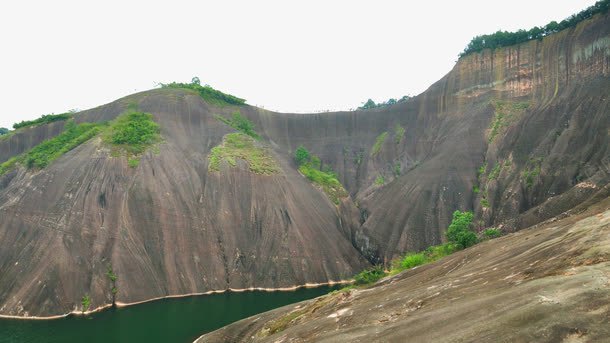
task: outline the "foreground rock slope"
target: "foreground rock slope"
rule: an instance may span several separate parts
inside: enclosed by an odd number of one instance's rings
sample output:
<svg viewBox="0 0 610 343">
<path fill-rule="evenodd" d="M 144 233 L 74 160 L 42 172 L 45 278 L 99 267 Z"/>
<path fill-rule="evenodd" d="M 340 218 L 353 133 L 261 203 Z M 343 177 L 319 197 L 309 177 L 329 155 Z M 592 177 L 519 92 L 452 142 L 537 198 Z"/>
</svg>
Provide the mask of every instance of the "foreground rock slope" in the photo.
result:
<svg viewBox="0 0 610 343">
<path fill-rule="evenodd" d="M 249 106 L 218 106 L 187 90 L 162 88 L 136 94 L 75 115 L 76 123 L 111 121 L 131 107 L 151 114 L 161 129 L 162 144 L 144 155 L 138 167 L 130 168 L 127 158 L 114 156 L 99 136 L 75 148 L 41 170 L 18 168 L 0 176 L 0 315 L 25 316 L 48 316 L 83 310 L 80 299 L 89 295 L 92 309 L 116 302 L 132 303 L 160 297 L 238 288 L 277 288 L 347 279 L 372 263 L 386 262 L 396 255 L 440 243 L 454 210 L 474 210 L 477 229 L 496 226 L 508 233 L 539 223 L 585 202 L 599 201 L 610 178 L 610 15 L 603 14 L 540 40 L 462 57 L 451 72 L 415 98 L 392 106 L 364 111 L 309 114 L 280 114 Z M 229 118 L 235 111 L 252 121 L 261 138 L 257 144 L 269 154 L 276 168 L 273 174 L 256 174 L 242 159 L 220 164 L 220 170 L 210 169 L 209 154 L 233 129 L 217 118 Z M 335 171 L 349 194 L 336 204 L 298 172 L 292 156 L 300 144 L 321 158 L 322 165 Z M 0 164 L 63 131 L 65 121 L 21 129 L 0 140 Z M 110 266 L 116 275 L 116 296 L 107 271 Z"/>
<path fill-rule="evenodd" d="M 431 264 L 419 267 L 385 279 L 368 289 L 344 291 L 288 306 L 243 320 L 201 337 L 196 343 L 230 342 L 482 342 L 610 342 L 610 206 L 609 198 L 583 212 L 560 220 L 556 218 L 531 228 L 477 245 Z"/>
</svg>

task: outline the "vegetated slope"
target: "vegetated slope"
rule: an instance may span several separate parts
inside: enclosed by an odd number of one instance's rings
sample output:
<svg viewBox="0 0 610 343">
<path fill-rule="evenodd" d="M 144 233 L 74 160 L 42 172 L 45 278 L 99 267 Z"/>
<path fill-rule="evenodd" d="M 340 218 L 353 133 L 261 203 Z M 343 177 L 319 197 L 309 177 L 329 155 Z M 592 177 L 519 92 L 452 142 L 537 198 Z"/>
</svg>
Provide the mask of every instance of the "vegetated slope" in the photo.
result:
<svg viewBox="0 0 610 343">
<path fill-rule="evenodd" d="M 234 342 L 489 342 L 607 342 L 610 335 L 610 223 L 610 188 L 605 187 L 606 200 L 594 205 L 586 212 L 560 220 L 556 218 L 538 226 L 482 243 L 449 256 L 432 264 L 421 266 L 382 280 L 370 288 L 341 291 L 248 318 L 198 338 L 197 343 Z"/>
<path fill-rule="evenodd" d="M 151 114 L 162 130 L 158 153 L 149 150 L 134 169 L 125 156 L 115 156 L 99 136 L 67 153 L 42 170 L 15 169 L 0 178 L 0 314 L 22 316 L 59 314 L 82 309 L 81 299 L 89 295 L 93 308 L 114 302 L 129 303 L 159 297 L 233 288 L 274 287 L 346 279 L 372 262 L 387 261 L 397 254 L 439 243 L 455 209 L 474 209 L 478 227 L 501 225 L 506 232 L 522 228 L 560 213 L 587 199 L 594 199 L 608 182 L 608 98 L 610 91 L 610 16 L 600 14 L 571 29 L 517 46 L 471 54 L 461 59 L 451 72 L 419 96 L 394 105 L 363 111 L 314 114 L 279 114 L 248 106 L 211 104 L 194 91 L 169 87 L 141 93 L 74 115 L 75 123 L 111 121 L 131 107 Z M 299 173 L 292 154 L 301 145 L 321 159 L 321 169 L 332 169 L 351 196 L 339 198 L 338 205 Z M 20 129 L 0 141 L 2 162 L 61 132 L 56 123 Z M 259 137 L 243 147 L 226 121 L 236 112 L 252 121 Z M 245 156 L 264 159 L 269 173 L 256 174 Z M 118 278 L 116 297 L 107 271 L 110 266 Z M 216 146 L 218 164 L 210 168 L 210 154 Z"/>
</svg>

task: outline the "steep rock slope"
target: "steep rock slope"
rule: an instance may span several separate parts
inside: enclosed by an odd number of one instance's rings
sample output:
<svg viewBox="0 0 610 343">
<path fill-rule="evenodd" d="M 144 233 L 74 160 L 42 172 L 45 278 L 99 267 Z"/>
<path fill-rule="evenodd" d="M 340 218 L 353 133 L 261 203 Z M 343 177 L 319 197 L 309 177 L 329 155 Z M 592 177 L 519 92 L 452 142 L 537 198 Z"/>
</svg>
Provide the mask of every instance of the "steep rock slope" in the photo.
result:
<svg viewBox="0 0 610 343">
<path fill-rule="evenodd" d="M 280 114 L 248 106 L 212 106 L 190 90 L 160 89 L 134 95 L 76 115 L 76 122 L 100 122 L 114 119 L 132 105 L 151 114 L 160 125 L 163 142 L 156 153 L 148 152 L 137 169 L 128 168 L 126 157 L 114 157 L 98 137 L 64 155 L 47 168 L 37 171 L 15 170 L 0 177 L 0 314 L 22 316 L 59 314 L 81 309 L 80 298 L 90 294 L 93 308 L 114 301 L 107 270 L 110 265 L 118 277 L 116 302 L 130 303 L 163 296 L 194 293 L 231 288 L 278 287 L 345 279 L 374 262 L 387 261 L 398 253 L 440 243 L 454 209 L 475 209 L 478 227 L 500 225 L 508 231 L 526 227 L 567 210 L 584 201 L 599 200 L 603 186 L 608 184 L 610 64 L 610 17 L 607 13 L 583 22 L 575 28 L 517 46 L 462 57 L 451 72 L 420 95 L 404 103 L 366 111 L 311 114 Z M 273 176 L 250 173 L 245 162 L 238 160 L 235 169 L 224 163 L 220 172 L 208 170 L 209 153 L 232 130 L 214 116 L 229 116 L 236 111 L 253 121 L 261 137 L 260 144 L 270 153 L 280 170 Z M 298 173 L 291 155 L 302 144 L 336 172 L 350 195 L 335 206 L 326 195 Z M 61 132 L 63 122 L 21 130 L 0 141 L 0 163 Z M 374 182 L 381 177 L 383 185 Z"/>
<path fill-rule="evenodd" d="M 610 336 L 608 321 L 610 314 L 610 202 L 607 198 L 584 213 L 560 220 L 553 220 L 538 226 L 483 243 L 450 256 L 429 265 L 422 266 L 385 279 L 368 289 L 344 291 L 288 306 L 248 318 L 201 337 L 196 343 L 229 342 L 403 342 L 407 340 L 417 342 L 606 342 Z"/>
<path fill-rule="evenodd" d="M 90 294 L 93 308 L 112 302 L 112 284 L 106 270 L 111 266 L 117 277 L 117 302 L 135 302 L 162 296 L 238 288 L 265 287 L 273 288 L 346 279 L 369 264 L 341 233 L 336 207 L 284 160 L 278 156 L 279 171 L 273 175 L 254 175 L 241 160 L 234 169 L 224 164 L 219 172 L 208 170 L 208 153 L 232 129 L 215 118 L 213 114 L 228 115 L 235 109 L 208 107 L 198 95 L 180 90 L 158 90 L 129 97 L 113 104 L 85 112 L 78 116 L 78 121 L 106 121 L 114 118 L 130 104 L 137 103 L 140 110 L 152 113 L 161 126 L 164 142 L 159 145 L 159 154 L 147 153 L 138 168 L 128 168 L 125 157 L 113 157 L 98 137 L 70 152 L 45 169 L 32 172 L 17 170 L 4 176 L 6 186 L 1 189 L 0 256 L 0 296 L 2 313 L 13 315 L 44 315 L 65 313 L 80 308 L 80 298 Z"/>
</svg>

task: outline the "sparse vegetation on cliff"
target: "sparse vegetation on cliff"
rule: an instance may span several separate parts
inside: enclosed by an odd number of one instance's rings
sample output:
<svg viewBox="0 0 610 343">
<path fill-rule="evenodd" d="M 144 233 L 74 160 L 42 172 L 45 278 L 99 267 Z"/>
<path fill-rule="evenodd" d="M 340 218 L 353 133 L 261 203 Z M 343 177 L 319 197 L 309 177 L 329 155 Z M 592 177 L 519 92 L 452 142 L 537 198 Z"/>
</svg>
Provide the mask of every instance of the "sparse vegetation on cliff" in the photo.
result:
<svg viewBox="0 0 610 343">
<path fill-rule="evenodd" d="M 89 295 L 84 295 L 81 300 L 82 310 L 82 312 L 86 312 L 90 307 L 91 301 L 91 299 Z"/>
<path fill-rule="evenodd" d="M 592 6 L 559 22 L 553 21 L 542 27 L 535 27 L 529 30 L 519 30 L 515 32 L 499 31 L 495 33 L 478 36 L 472 39 L 464 50 L 460 55 L 460 58 L 474 52 L 479 52 L 485 49 L 493 49 L 521 43 L 536 39 L 541 39 L 546 36 L 575 26 L 579 23 L 599 13 L 606 13 L 610 7 L 610 0 L 601 0 Z"/>
<path fill-rule="evenodd" d="M 13 128 L 16 129 L 33 126 L 43 124 L 71 119 L 73 117 L 72 113 L 65 113 L 61 114 L 52 114 L 44 115 L 34 120 L 28 121 L 22 121 L 13 125 Z"/>
<path fill-rule="evenodd" d="M 219 115 L 214 116 L 219 120 L 237 130 L 258 140 L 260 137 L 254 128 L 254 124 L 247 118 L 242 116 L 240 112 L 237 111 L 233 113 L 231 118 L 226 118 Z"/>
<path fill-rule="evenodd" d="M 128 164 L 131 168 L 135 168 L 139 165 L 140 157 L 144 152 L 155 144 L 161 141 L 160 128 L 158 124 L 153 120 L 153 116 L 148 113 L 139 112 L 134 110 L 129 110 L 110 123 L 110 127 L 104 133 L 104 141 L 113 147 L 114 153 L 119 155 L 124 154 L 128 156 Z"/>
<path fill-rule="evenodd" d="M 208 167 L 210 171 L 216 172 L 220 171 L 222 161 L 227 162 L 232 168 L 237 165 L 237 159 L 241 159 L 247 162 L 249 166 L 249 170 L 254 173 L 264 175 L 268 175 L 278 172 L 278 167 L 275 161 L 265 149 L 257 145 L 257 143 L 253 138 L 242 133 L 232 133 L 224 136 L 222 144 L 213 148 L 208 158 L 209 162 Z"/>
<path fill-rule="evenodd" d="M 529 106 L 529 102 L 514 102 L 497 100 L 492 103 L 495 108 L 494 118 L 489 129 L 489 137 L 488 139 L 489 143 L 493 142 L 495 138 L 506 130 L 506 128 L 519 119 L 520 117 Z"/>
<path fill-rule="evenodd" d="M 45 141 L 26 152 L 18 156 L 12 158 L 0 165 L 0 176 L 11 170 L 18 164 L 22 164 L 29 169 L 38 168 L 44 168 L 59 157 L 95 136 L 102 130 L 104 124 L 94 123 L 82 123 L 77 125 L 72 120 L 66 124 L 64 132 L 53 138 Z"/>
<path fill-rule="evenodd" d="M 315 184 L 321 187 L 323 191 L 327 194 L 331 201 L 337 205 L 339 204 L 339 199 L 344 198 L 349 195 L 338 179 L 336 174 L 329 167 L 321 169 L 321 162 L 318 156 L 312 155 L 302 146 L 295 151 L 295 159 L 299 165 L 298 171 Z"/>
<path fill-rule="evenodd" d="M 382 147 L 382 146 L 386 139 L 388 135 L 388 131 L 381 133 L 376 139 L 371 151 L 371 156 L 374 156 L 379 153 Z"/>
<path fill-rule="evenodd" d="M 473 217 L 473 212 L 468 212 L 454 211 L 453 218 L 446 234 L 449 242 L 444 244 L 429 247 L 423 251 L 412 253 L 408 253 L 401 257 L 392 261 L 390 268 L 386 271 L 380 265 L 370 268 L 359 273 L 354 276 L 355 285 L 366 285 L 371 284 L 388 275 L 394 275 L 405 270 L 436 261 L 457 251 L 472 246 L 478 242 L 477 234 L 470 229 Z M 487 236 L 487 231 L 483 234 L 487 238 L 493 238 L 498 236 L 495 231 L 489 231 Z"/>
<path fill-rule="evenodd" d="M 383 175 L 378 175 L 376 178 L 374 183 L 377 185 L 384 185 L 385 183 L 385 177 L 384 179 Z"/>
<path fill-rule="evenodd" d="M 237 97 L 220 91 L 215 89 L 208 85 L 201 86 L 200 81 L 198 77 L 194 77 L 190 83 L 178 83 L 174 82 L 167 84 L 160 83 L 161 88 L 173 88 L 188 89 L 192 90 L 196 92 L 205 100 L 210 104 L 219 105 L 245 105 L 246 100 Z"/>
<path fill-rule="evenodd" d="M 395 137 L 394 139 L 396 144 L 400 144 L 401 143 L 405 133 L 405 129 L 399 124 L 398 123 L 395 127 Z"/>
</svg>

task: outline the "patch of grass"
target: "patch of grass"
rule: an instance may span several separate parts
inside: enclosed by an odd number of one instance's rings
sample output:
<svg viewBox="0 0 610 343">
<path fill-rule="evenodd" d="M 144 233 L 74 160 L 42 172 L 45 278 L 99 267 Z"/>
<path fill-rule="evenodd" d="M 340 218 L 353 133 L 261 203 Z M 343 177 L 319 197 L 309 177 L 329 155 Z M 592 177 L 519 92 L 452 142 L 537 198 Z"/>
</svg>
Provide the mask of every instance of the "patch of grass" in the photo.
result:
<svg viewBox="0 0 610 343">
<path fill-rule="evenodd" d="M 319 157 L 309 153 L 307 149 L 301 146 L 295 152 L 295 160 L 299 165 L 298 171 L 309 179 L 313 183 L 319 186 L 327 194 L 331 201 L 337 205 L 340 203 L 339 199 L 344 198 L 349 195 L 337 178 L 337 174 L 333 172 L 331 168 L 327 165 L 323 168 L 321 168 L 321 161 Z"/>
<path fill-rule="evenodd" d="M 328 195 L 331 201 L 337 205 L 340 203 L 340 199 L 348 196 L 347 192 L 339 181 L 336 174 L 333 172 L 326 172 L 319 170 L 319 166 L 317 167 L 314 163 L 310 162 L 304 164 L 299 167 L 299 171 L 313 183 L 321 187 L 324 192 Z"/>
<path fill-rule="evenodd" d="M 239 111 L 233 113 L 231 118 L 226 118 L 219 115 L 215 115 L 216 118 L 226 124 L 239 131 L 256 139 L 259 139 L 260 137 L 254 129 L 254 124 L 248 119 L 242 116 Z"/>
<path fill-rule="evenodd" d="M 355 285 L 365 285 L 373 283 L 383 278 L 386 274 L 382 266 L 375 266 L 359 273 L 354 276 Z"/>
<path fill-rule="evenodd" d="M 192 83 L 178 83 L 174 82 L 167 84 L 160 84 L 162 88 L 172 88 L 187 89 L 192 90 L 196 92 L 205 100 L 210 104 L 222 106 L 227 105 L 235 105 L 239 106 L 245 104 L 246 100 L 237 97 L 220 91 L 215 89 L 208 85 L 201 86 L 194 78 Z"/>
<path fill-rule="evenodd" d="M 138 167 L 140 163 L 140 159 L 136 157 L 130 157 L 128 160 L 128 166 L 131 168 L 136 168 Z"/>
<path fill-rule="evenodd" d="M 393 172 L 395 177 L 397 177 L 401 175 L 401 164 L 399 161 L 394 164 Z"/>
<path fill-rule="evenodd" d="M 497 179 L 500 173 L 501 169 L 501 163 L 496 163 L 495 165 L 490 172 L 488 176 L 488 180 L 493 180 Z"/>
<path fill-rule="evenodd" d="M 386 139 L 388 135 L 388 133 L 387 131 L 382 133 L 376 138 L 376 140 L 371 151 L 371 156 L 374 156 L 379 153 L 382 147 L 382 146 Z"/>
<path fill-rule="evenodd" d="M 481 176 L 482 176 L 486 174 L 487 167 L 487 163 L 486 163 L 479 167 L 477 174 L 480 180 Z"/>
<path fill-rule="evenodd" d="M 249 166 L 249 170 L 255 174 L 268 175 L 274 174 L 278 171 L 278 167 L 275 161 L 265 149 L 257 145 L 253 138 L 241 133 L 232 133 L 224 136 L 222 144 L 213 148 L 212 149 L 208 158 L 209 162 L 208 167 L 210 171 L 216 172 L 220 171 L 221 163 L 224 161 L 232 167 L 237 166 L 237 159 L 245 160 Z"/>
<path fill-rule="evenodd" d="M 491 239 L 496 238 L 502 236 L 502 232 L 496 228 L 487 228 L 481 233 L 482 239 Z"/>
<path fill-rule="evenodd" d="M 532 158 L 527 162 L 527 167 L 522 173 L 522 178 L 526 184 L 526 188 L 532 187 L 536 178 L 540 175 L 541 171 L 541 166 L 543 159 L 541 158 Z"/>
<path fill-rule="evenodd" d="M 87 312 L 85 311 L 89 310 L 91 303 L 91 299 L 89 295 L 84 295 L 81 300 L 81 303 L 83 307 L 82 312 Z"/>
<path fill-rule="evenodd" d="M 374 183 L 377 185 L 384 185 L 385 183 L 385 179 L 382 175 L 378 175 L 380 176 L 376 176 L 378 177 L 376 178 Z"/>
<path fill-rule="evenodd" d="M 493 140 L 509 126 L 517 120 L 529 106 L 529 102 L 515 102 L 496 100 L 492 102 L 495 108 L 494 117 L 490 126 L 488 140 L 490 144 Z"/>
<path fill-rule="evenodd" d="M 13 125 L 13 128 L 16 129 L 38 125 L 49 123 L 57 121 L 61 121 L 70 119 L 73 117 L 72 113 L 65 113 L 61 114 L 52 114 L 44 115 L 34 120 L 28 121 L 22 121 Z"/>
<path fill-rule="evenodd" d="M 405 130 L 403 127 L 398 124 L 395 127 L 395 135 L 394 139 L 396 144 L 400 144 L 401 143 L 403 138 L 404 138 Z"/>
<path fill-rule="evenodd" d="M 77 125 L 72 121 L 66 123 L 66 127 L 63 132 L 55 137 L 43 142 L 26 152 L 18 156 L 11 158 L 0 165 L 0 176 L 11 170 L 18 164 L 22 164 L 29 169 L 41 169 L 46 167 L 59 157 L 87 141 L 101 132 L 104 124 L 94 123 L 84 123 Z"/>
<path fill-rule="evenodd" d="M 403 270 L 412 268 L 423 264 L 426 263 L 426 258 L 423 252 L 420 253 L 408 254 L 400 261 L 400 266 Z"/>
</svg>

